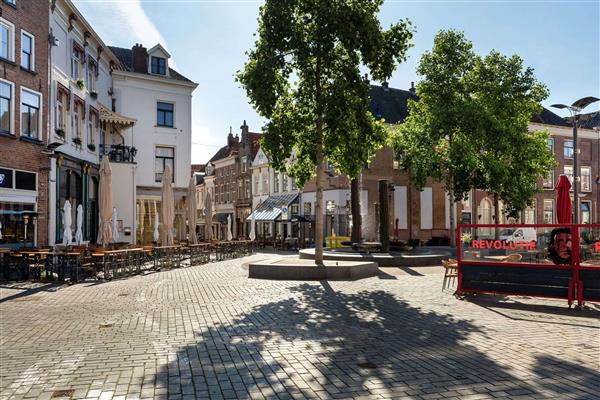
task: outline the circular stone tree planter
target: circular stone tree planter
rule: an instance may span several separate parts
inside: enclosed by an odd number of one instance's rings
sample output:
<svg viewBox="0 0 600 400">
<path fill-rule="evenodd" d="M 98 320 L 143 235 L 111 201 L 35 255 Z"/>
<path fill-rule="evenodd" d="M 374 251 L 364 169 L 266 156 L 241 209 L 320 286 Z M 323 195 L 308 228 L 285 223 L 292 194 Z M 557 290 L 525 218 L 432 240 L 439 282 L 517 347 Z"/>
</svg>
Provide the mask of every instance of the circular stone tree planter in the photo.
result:
<svg viewBox="0 0 600 400">
<path fill-rule="evenodd" d="M 378 266 L 376 262 L 368 261 L 325 261 L 323 266 L 316 266 L 313 260 L 293 258 L 280 258 L 282 259 L 267 260 L 250 263 L 248 267 L 249 271 L 249 278 L 279 280 L 355 280 L 379 275 Z"/>
</svg>

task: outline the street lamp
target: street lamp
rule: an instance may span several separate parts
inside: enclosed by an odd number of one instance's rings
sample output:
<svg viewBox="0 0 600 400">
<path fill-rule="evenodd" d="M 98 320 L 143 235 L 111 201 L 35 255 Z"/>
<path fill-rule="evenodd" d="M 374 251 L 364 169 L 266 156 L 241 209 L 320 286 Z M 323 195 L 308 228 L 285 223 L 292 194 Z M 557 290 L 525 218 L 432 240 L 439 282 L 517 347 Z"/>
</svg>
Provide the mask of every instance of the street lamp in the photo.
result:
<svg viewBox="0 0 600 400">
<path fill-rule="evenodd" d="M 578 187 L 579 182 L 578 159 L 577 159 L 579 150 L 578 147 L 577 124 L 579 119 L 580 113 L 584 108 L 593 103 L 600 100 L 600 99 L 592 96 L 579 99 L 570 106 L 563 104 L 554 104 L 550 107 L 569 110 L 572 118 L 573 130 L 573 169 L 574 213 L 574 223 L 579 224 L 579 216 Z"/>
</svg>

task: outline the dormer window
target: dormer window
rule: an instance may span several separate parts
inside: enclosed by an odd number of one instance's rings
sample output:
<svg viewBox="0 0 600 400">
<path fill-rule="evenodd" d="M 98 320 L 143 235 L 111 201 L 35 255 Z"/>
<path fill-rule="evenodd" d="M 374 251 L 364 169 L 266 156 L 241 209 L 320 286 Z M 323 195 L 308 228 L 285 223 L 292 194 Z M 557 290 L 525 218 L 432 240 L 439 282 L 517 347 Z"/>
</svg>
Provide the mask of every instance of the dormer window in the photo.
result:
<svg viewBox="0 0 600 400">
<path fill-rule="evenodd" d="M 151 59 L 151 73 L 153 74 L 166 75 L 166 60 L 165 58 L 152 56 Z"/>
</svg>

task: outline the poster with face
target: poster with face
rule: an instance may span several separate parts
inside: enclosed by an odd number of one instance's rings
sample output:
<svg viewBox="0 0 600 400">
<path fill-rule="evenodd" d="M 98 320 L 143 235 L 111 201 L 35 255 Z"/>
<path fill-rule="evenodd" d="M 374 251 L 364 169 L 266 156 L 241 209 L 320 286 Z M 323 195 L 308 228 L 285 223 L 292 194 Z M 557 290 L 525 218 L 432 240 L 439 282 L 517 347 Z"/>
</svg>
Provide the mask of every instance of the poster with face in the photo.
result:
<svg viewBox="0 0 600 400">
<path fill-rule="evenodd" d="M 556 264 L 570 264 L 571 260 L 571 248 L 572 246 L 571 233 L 569 228 L 556 228 L 551 233 L 550 241 L 548 245 L 548 257 Z"/>
</svg>

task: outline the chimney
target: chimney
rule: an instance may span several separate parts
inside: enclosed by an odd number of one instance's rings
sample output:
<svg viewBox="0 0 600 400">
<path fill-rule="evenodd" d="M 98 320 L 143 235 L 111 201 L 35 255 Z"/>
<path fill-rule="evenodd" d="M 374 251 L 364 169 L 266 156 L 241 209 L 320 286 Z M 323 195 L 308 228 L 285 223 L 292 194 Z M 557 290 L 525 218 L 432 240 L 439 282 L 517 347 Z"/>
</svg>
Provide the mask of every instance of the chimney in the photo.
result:
<svg viewBox="0 0 600 400">
<path fill-rule="evenodd" d="M 368 74 L 365 73 L 364 77 L 363 75 L 363 81 L 367 83 L 365 84 L 370 84 L 370 80 Z"/>
<path fill-rule="evenodd" d="M 382 86 L 384 89 L 384 91 L 388 91 L 389 87 L 388 85 L 390 84 L 386 81 L 384 81 L 383 83 L 382 81 Z"/>
<path fill-rule="evenodd" d="M 132 48 L 132 66 L 134 72 L 144 73 L 148 73 L 148 60 L 147 49 L 137 42 Z"/>
<path fill-rule="evenodd" d="M 416 92 L 416 88 L 415 90 L 414 82 L 411 82 L 411 88 L 410 86 L 409 92 L 413 93 L 414 95 Z"/>
<path fill-rule="evenodd" d="M 232 131 L 232 127 L 230 125 L 230 130 L 227 139 L 227 143 L 228 147 L 231 147 L 234 143 L 234 139 Z"/>
</svg>

